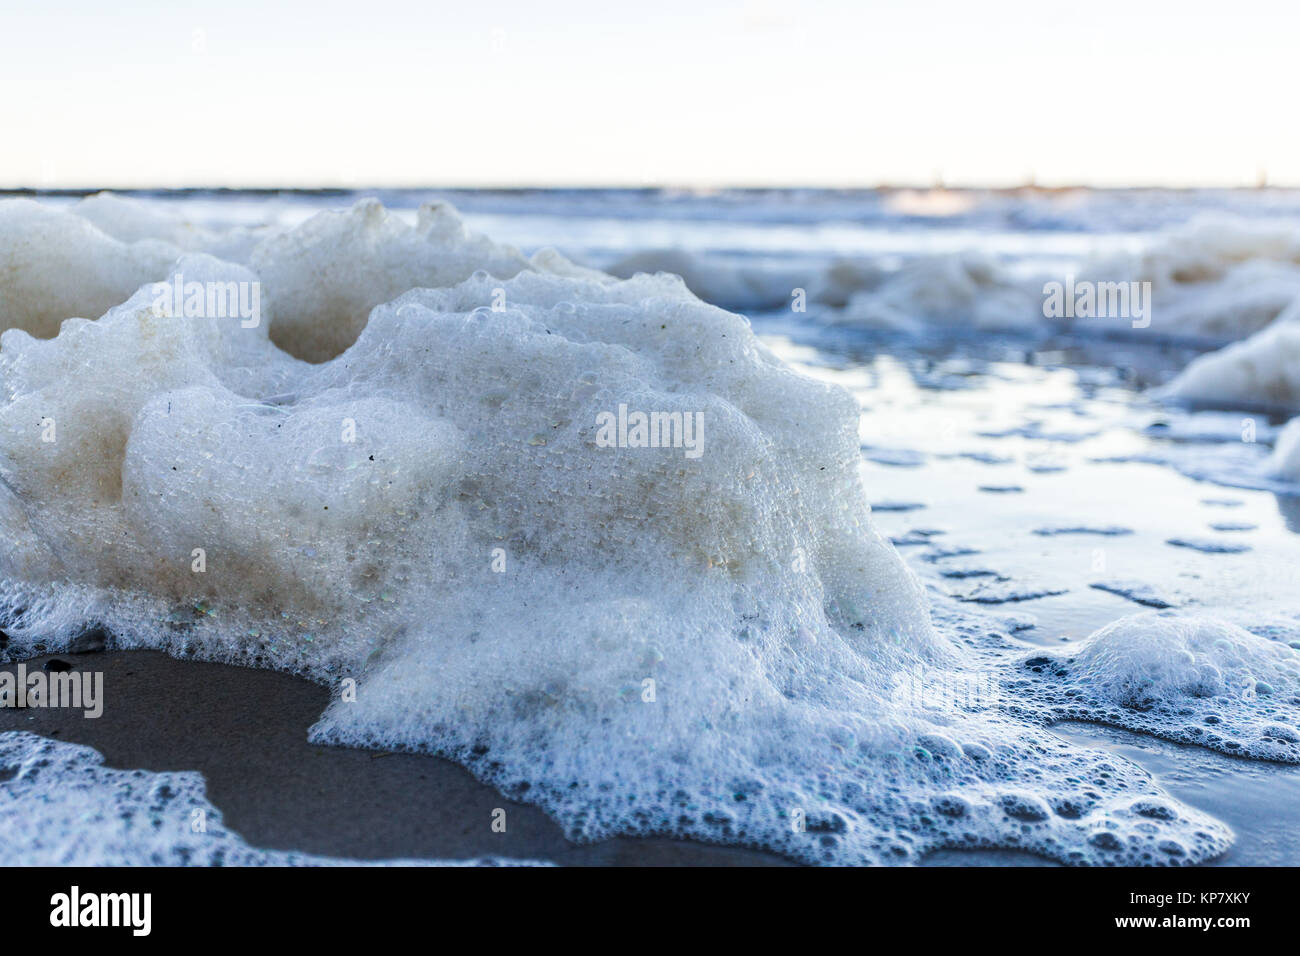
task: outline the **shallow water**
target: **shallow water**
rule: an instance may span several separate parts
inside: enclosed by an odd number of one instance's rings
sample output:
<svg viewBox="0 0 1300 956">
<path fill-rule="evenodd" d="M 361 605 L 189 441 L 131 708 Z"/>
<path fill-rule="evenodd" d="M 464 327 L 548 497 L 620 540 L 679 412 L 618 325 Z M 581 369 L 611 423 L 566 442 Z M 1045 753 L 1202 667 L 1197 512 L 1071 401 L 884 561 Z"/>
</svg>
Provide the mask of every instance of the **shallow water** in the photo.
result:
<svg viewBox="0 0 1300 956">
<path fill-rule="evenodd" d="M 1017 343 L 874 343 L 870 354 L 859 344 L 809 334 L 803 346 L 782 316 L 770 340 L 786 359 L 812 375 L 852 388 L 863 407 L 861 434 L 874 518 L 936 594 L 948 595 L 1028 646 L 1052 647 L 1079 641 L 1111 621 L 1148 606 L 1206 612 L 1267 634 L 1266 624 L 1300 635 L 1300 498 L 1191 478 L 1172 466 L 1149 462 L 1176 454 L 1176 461 L 1207 462 L 1211 474 L 1238 458 L 1247 462 L 1267 456 L 1268 445 L 1243 446 L 1239 436 L 1240 414 L 1197 413 L 1156 405 L 1131 384 L 1139 377 L 1126 368 L 1068 364 Z M 1172 795 L 1230 825 L 1237 839 L 1213 865 L 1291 866 L 1300 861 L 1300 767 L 1239 759 L 1113 727 L 1066 722 L 1051 728 L 1063 740 L 1116 753 L 1140 765 Z M 941 851 L 927 856 L 926 865 L 1047 865 L 1047 860 L 1014 851 Z M 1168 544 L 1180 538 L 1249 546 L 1242 553 L 1212 553 Z M 1146 360 L 1159 369 L 1162 357 L 1147 355 Z M 1174 443 L 1169 434 L 1192 435 Z"/>
<path fill-rule="evenodd" d="M 1240 441 L 1242 414 L 1194 412 L 1159 405 L 1144 397 L 1128 369 L 1059 362 L 1058 353 L 984 343 L 875 344 L 872 354 L 817 333 L 801 346 L 781 319 L 781 332 L 768 338 L 782 356 L 811 375 L 848 387 L 860 399 L 865 480 L 873 498 L 875 520 L 934 589 L 969 604 L 986 604 L 987 614 L 1017 619 L 1020 639 L 1046 645 L 1082 638 L 1120 615 L 1148 607 L 1205 609 L 1248 626 L 1274 618 L 1297 619 L 1295 562 L 1300 555 L 1300 497 L 1233 485 L 1250 464 L 1265 459 L 1270 451 L 1267 419 L 1258 417 L 1254 444 Z M 1173 545 L 1171 540 L 1205 543 L 1205 551 Z M 1215 544 L 1247 551 L 1215 554 Z"/>
</svg>

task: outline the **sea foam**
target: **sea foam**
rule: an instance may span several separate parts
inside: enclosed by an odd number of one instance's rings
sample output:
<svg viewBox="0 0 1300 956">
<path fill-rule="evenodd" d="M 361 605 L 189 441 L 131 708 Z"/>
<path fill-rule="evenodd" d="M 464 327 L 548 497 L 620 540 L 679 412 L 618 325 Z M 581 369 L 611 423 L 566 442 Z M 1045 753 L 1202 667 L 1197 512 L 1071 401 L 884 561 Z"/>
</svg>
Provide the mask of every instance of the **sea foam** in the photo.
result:
<svg viewBox="0 0 1300 956">
<path fill-rule="evenodd" d="M 1237 407 L 1295 414 L 1300 410 L 1300 298 L 1270 325 L 1246 339 L 1197 357 L 1171 382 L 1157 393 L 1163 398 L 1217 407 Z M 1298 416 L 1277 438 L 1274 454 L 1263 464 L 1262 473 L 1265 478 L 1292 483 L 1300 483 L 1300 454 L 1297 450 L 1300 421 Z"/>
<path fill-rule="evenodd" d="M 370 202 L 259 238 L 242 266 L 192 249 L 160 274 L 151 259 L 114 281 L 264 282 L 267 322 L 159 315 L 146 284 L 95 320 L 67 317 L 51 339 L 49 321 L 92 295 L 66 296 L 54 273 L 9 300 L 0 358 L 0 523 L 9 546 L 0 557 L 11 656 L 67 647 L 92 623 L 109 629 L 114 645 L 290 671 L 333 686 L 337 697 L 310 733 L 319 742 L 418 750 L 451 756 L 510 795 L 542 805 L 577 839 L 656 833 L 767 847 L 813 863 L 912 862 L 936 847 L 1019 847 L 1072 863 L 1187 863 L 1209 858 L 1229 845 L 1228 828 L 1166 796 L 1139 767 L 1043 733 L 1058 711 L 1059 675 L 1021 667 L 1009 643 L 996 655 L 972 640 L 977 628 L 933 627 L 923 587 L 870 522 L 859 466 L 858 409 L 848 392 L 796 375 L 755 338 L 745 318 L 701 302 L 673 275 L 639 275 L 621 282 L 544 252 L 529 259 L 467 232 L 447 205 L 427 207 L 412 228 Z M 45 214 L 21 205 L 19 226 L 0 233 L 0 256 L 58 262 L 75 290 L 79 263 L 140 250 L 65 212 L 56 232 L 32 241 L 23 224 Z M 646 413 L 703 415 L 705 442 L 697 459 L 666 447 L 605 447 L 596 440 L 598 418 L 623 406 Z M 1232 673 L 1220 696 L 1226 711 L 1245 672 L 1285 691 L 1283 663 L 1261 651 Z M 1153 654 L 1099 655 L 1096 685 L 1121 686 L 1118 670 L 1143 671 Z M 1271 711 L 1240 707 L 1242 726 L 1297 721 L 1286 696 Z M 1092 699 L 1100 720 L 1128 704 L 1104 693 Z M 147 215 L 108 230 L 136 237 Z"/>
<path fill-rule="evenodd" d="M 1013 262 L 972 251 L 944 252 L 913 256 L 894 269 L 858 262 L 840 296 L 823 290 L 818 300 L 845 308 L 819 313 L 816 318 L 837 325 L 917 334 L 1003 330 L 1027 333 L 1066 329 L 1085 335 L 1123 335 L 1140 340 L 1184 340 L 1220 345 L 1254 335 L 1300 307 L 1300 228 L 1219 217 L 1199 219 L 1148 237 L 1139 251 L 1091 255 L 1072 266 L 1016 268 Z M 1143 315 L 1101 312 L 1060 315 L 1048 307 L 1047 286 L 1069 284 L 1136 286 L 1144 304 Z M 711 280 L 698 261 L 691 261 L 693 288 L 725 294 L 726 285 Z M 809 287 L 827 287 L 833 268 L 803 280 Z"/>
<path fill-rule="evenodd" d="M 1300 731 L 1295 720 L 1300 699 L 1300 657 L 1290 645 L 1262 637 L 1229 622 L 1166 611 L 1154 611 L 1123 618 L 1101 629 L 1079 648 L 1048 656 L 1032 656 L 1024 662 L 1025 671 L 1048 676 L 1048 683 L 1029 682 L 1027 692 L 1045 694 L 1061 716 L 1097 720 L 1232 754 L 1300 764 Z"/>
</svg>

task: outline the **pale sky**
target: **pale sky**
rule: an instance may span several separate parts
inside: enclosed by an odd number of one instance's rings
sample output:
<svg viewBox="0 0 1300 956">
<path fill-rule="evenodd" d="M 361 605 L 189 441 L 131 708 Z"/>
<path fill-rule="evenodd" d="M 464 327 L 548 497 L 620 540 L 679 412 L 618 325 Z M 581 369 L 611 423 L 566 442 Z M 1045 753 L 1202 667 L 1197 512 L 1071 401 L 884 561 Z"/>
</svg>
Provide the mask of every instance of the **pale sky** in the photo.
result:
<svg viewBox="0 0 1300 956">
<path fill-rule="evenodd" d="M 457 0 L 142 2 L 121 5 L 83 0 L 0 1 L 0 186 L 639 185 L 876 185 L 880 183 L 1006 185 L 1032 177 L 1044 184 L 1254 185 L 1263 169 L 1272 183 L 1300 185 L 1300 124 L 1295 120 L 1300 3 L 1290 0 L 1220 2 L 952 0 L 786 2 L 782 0 Z"/>
</svg>

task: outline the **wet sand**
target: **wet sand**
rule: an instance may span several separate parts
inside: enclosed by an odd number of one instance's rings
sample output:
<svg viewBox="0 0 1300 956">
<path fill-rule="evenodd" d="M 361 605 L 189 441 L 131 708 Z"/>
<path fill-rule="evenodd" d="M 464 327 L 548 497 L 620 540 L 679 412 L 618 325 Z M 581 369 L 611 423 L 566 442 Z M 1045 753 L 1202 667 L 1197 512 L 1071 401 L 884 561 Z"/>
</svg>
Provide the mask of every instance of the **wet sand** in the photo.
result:
<svg viewBox="0 0 1300 956">
<path fill-rule="evenodd" d="M 195 661 L 181 661 L 151 651 L 111 651 L 92 654 L 43 656 L 25 662 L 29 673 L 53 658 L 104 675 L 104 715 L 89 720 L 79 710 L 0 707 L 0 732 L 22 730 L 97 749 L 111 768 L 201 772 L 209 799 L 250 846 L 355 860 L 512 858 L 578 866 L 778 866 L 794 864 L 772 853 L 671 839 L 618 838 L 582 846 L 566 839 L 559 826 L 537 807 L 508 800 L 455 763 L 431 756 L 312 745 L 306 735 L 329 701 L 326 688 L 284 674 Z M 1300 851 L 1300 827 L 1279 824 L 1278 816 L 1299 821 L 1293 801 L 1277 797 L 1300 790 L 1300 768 L 1236 759 L 1111 728 L 1068 723 L 1052 730 L 1078 743 L 1111 749 L 1147 768 L 1178 797 L 1231 823 L 1239 842 L 1211 865 L 1283 865 Z M 1054 866 L 1054 862 L 1014 850 L 940 850 L 924 858 L 922 866 Z M 493 833 L 490 824 L 494 808 L 506 809 L 507 833 Z M 17 662 L 0 665 L 0 671 L 14 672 Z"/>
<path fill-rule="evenodd" d="M 536 807 L 509 801 L 452 762 L 435 757 L 312 745 L 306 733 L 328 704 L 328 689 L 292 676 L 213 663 L 175 660 L 155 651 L 110 651 L 92 654 L 55 656 L 77 669 L 104 673 L 103 716 L 89 720 L 79 710 L 0 707 L 0 731 L 22 730 L 97 749 L 111 768 L 202 772 L 210 801 L 222 812 L 225 823 L 253 846 L 360 860 L 499 857 L 550 861 L 562 865 L 694 865 L 717 866 L 791 865 L 771 853 L 670 839 L 617 838 L 583 846 L 567 840 L 558 825 Z M 493 833 L 491 823 L 494 808 L 506 809 L 507 832 Z M 29 673 L 52 658 L 44 656 L 26 662 Z M 14 672 L 16 662 L 0 668 Z"/>
</svg>

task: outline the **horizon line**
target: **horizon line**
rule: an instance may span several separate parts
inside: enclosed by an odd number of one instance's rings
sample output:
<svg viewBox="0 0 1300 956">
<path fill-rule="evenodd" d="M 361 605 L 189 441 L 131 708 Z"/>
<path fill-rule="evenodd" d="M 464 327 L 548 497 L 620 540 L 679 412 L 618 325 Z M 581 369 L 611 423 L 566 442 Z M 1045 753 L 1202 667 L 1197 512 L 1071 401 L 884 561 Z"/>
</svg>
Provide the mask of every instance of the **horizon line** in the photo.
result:
<svg viewBox="0 0 1300 956">
<path fill-rule="evenodd" d="M 1031 182 L 1009 185 L 886 182 L 869 185 L 786 184 L 691 184 L 683 183 L 635 184 L 480 184 L 352 185 L 348 184 L 296 185 L 224 185 L 40 186 L 18 185 L 0 186 L 0 196 L 88 196 L 100 193 L 201 194 L 210 193 L 289 194 L 315 195 L 328 194 L 350 194 L 369 191 L 414 192 L 454 191 L 459 192 L 647 192 L 670 191 L 695 192 L 893 192 L 912 191 L 935 192 L 1038 193 L 1156 191 L 1178 192 L 1211 191 L 1255 192 L 1300 190 L 1300 183 L 1212 184 L 1151 184 L 1143 183 L 1100 185 L 1086 183 L 1050 184 Z"/>
</svg>

